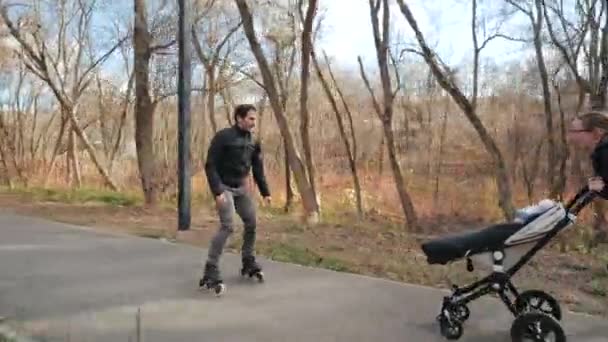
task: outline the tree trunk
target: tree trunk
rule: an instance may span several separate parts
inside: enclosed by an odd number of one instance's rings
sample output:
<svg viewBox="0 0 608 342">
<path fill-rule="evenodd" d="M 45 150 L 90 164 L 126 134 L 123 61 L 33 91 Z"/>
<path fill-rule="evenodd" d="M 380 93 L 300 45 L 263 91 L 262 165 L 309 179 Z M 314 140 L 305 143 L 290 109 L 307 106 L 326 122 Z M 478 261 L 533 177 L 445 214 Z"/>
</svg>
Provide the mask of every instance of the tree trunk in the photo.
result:
<svg viewBox="0 0 608 342">
<path fill-rule="evenodd" d="M 265 128 L 264 122 L 266 106 L 266 96 L 264 95 L 257 105 L 258 113 L 258 124 L 257 122 L 258 130 L 257 128 L 258 134 L 258 138 L 260 142 L 263 142 L 264 138 L 264 126 Z"/>
<path fill-rule="evenodd" d="M 392 88 L 390 75 L 388 67 L 388 54 L 390 38 L 390 16 L 388 0 L 376 0 L 376 4 L 371 0 L 369 0 L 370 14 L 373 31 L 377 61 L 379 69 L 383 93 L 381 105 L 377 100 L 371 85 L 365 73 L 362 61 L 360 57 L 358 59 L 361 75 L 368 90 L 372 98 L 375 111 L 382 124 L 391 168 L 392 170 L 404 216 L 410 229 L 414 230 L 418 230 L 418 219 L 410 197 L 405 187 L 405 182 L 397 156 L 393 129 L 392 127 L 394 99 L 399 88 L 394 92 Z M 381 1 L 383 6 L 382 31 L 380 33 L 379 15 Z"/>
<path fill-rule="evenodd" d="M 553 127 L 553 115 L 551 105 L 551 95 L 548 74 L 543 53 L 542 38 L 542 24 L 544 19 L 541 0 L 535 0 L 537 18 L 531 17 L 534 34 L 534 44 L 536 55 L 536 59 L 539 70 L 543 95 L 543 101 L 545 117 L 545 125 L 548 143 L 547 158 L 547 179 L 551 198 L 556 197 L 558 188 L 556 184 L 555 171 L 557 162 L 556 151 L 557 151 Z"/>
<path fill-rule="evenodd" d="M 300 102 L 300 132 L 302 139 L 306 165 L 312 193 L 316 200 L 317 197 L 317 191 L 315 183 L 315 178 L 314 165 L 309 133 L 309 121 L 308 98 L 310 71 L 310 58 L 313 47 L 311 36 L 313 23 L 317 8 L 317 0 L 309 0 L 306 15 L 304 21 L 302 35 L 302 50 L 301 73 Z M 300 7 L 302 4 L 302 0 L 300 0 Z"/>
<path fill-rule="evenodd" d="M 44 186 L 46 187 L 51 176 L 54 170 L 56 158 L 63 138 L 68 120 L 66 113 L 63 111 L 61 111 L 61 124 L 58 136 L 54 146 L 50 162 L 47 171 L 45 175 Z"/>
<path fill-rule="evenodd" d="M 208 113 L 213 133 L 217 132 L 218 128 L 215 116 L 215 106 L 216 84 L 215 69 L 216 69 L 215 65 L 211 65 L 207 70 L 208 83 L 207 102 Z"/>
<path fill-rule="evenodd" d="M 532 203 L 534 195 L 534 189 L 536 180 L 540 166 L 540 160 L 542 148 L 544 144 L 542 139 L 536 146 L 536 147 L 533 151 L 534 155 L 530 158 L 525 158 L 522 162 L 522 168 L 523 178 L 526 185 L 528 199 L 529 203 Z M 531 160 L 531 166 L 528 166 L 524 160 Z"/>
<path fill-rule="evenodd" d="M 224 104 L 225 113 L 228 126 L 233 124 L 233 122 L 230 108 L 234 107 L 233 106 L 230 93 L 229 94 L 229 90 L 226 86 L 221 92 L 222 99 Z M 258 112 L 259 116 L 258 120 L 258 124 L 259 126 L 261 120 L 261 116 L 259 112 L 261 108 L 258 108 Z"/>
<path fill-rule="evenodd" d="M 408 224 L 413 230 L 418 230 L 418 221 L 411 197 L 409 195 L 406 189 L 405 181 L 399 163 L 395 148 L 394 136 L 391 123 L 384 120 L 383 125 L 390 164 L 393 174 L 401 204 Z"/>
<path fill-rule="evenodd" d="M 108 162 L 108 168 L 110 173 L 112 173 L 113 168 L 118 151 L 122 142 L 123 132 L 125 128 L 126 124 L 129 105 L 129 101 L 133 89 L 134 79 L 134 73 L 132 72 L 129 79 L 128 84 L 127 90 L 124 101 L 122 107 L 121 117 L 116 139 L 113 146 L 110 158 Z"/>
<path fill-rule="evenodd" d="M 100 162 L 93 148 L 84 132 L 80 127 L 75 115 L 75 111 L 73 107 L 63 108 L 68 114 L 74 131 L 80 139 L 91 160 L 101 176 L 107 186 L 114 191 L 118 190 L 118 188 L 113 181 L 109 175 L 107 171 Z M 66 106 L 66 102 L 64 100 L 64 106 Z"/>
<path fill-rule="evenodd" d="M 567 182 L 567 176 L 566 172 L 567 162 L 570 156 L 569 151 L 567 139 L 566 126 L 567 125 L 565 113 L 563 108 L 562 103 L 561 93 L 558 85 L 554 84 L 555 93 L 557 97 L 557 102 L 559 110 L 560 116 L 560 131 L 561 147 L 558 158 L 559 160 L 559 167 L 555 187 L 552 192 L 553 193 L 557 194 L 560 201 L 563 197 Z"/>
<path fill-rule="evenodd" d="M 384 133 L 382 133 L 381 139 L 378 152 L 378 179 L 379 181 L 381 176 L 382 177 L 384 170 L 383 166 L 384 167 L 385 137 Z"/>
<path fill-rule="evenodd" d="M 342 118 L 335 99 L 332 94 L 329 86 L 323 75 L 313 50 L 311 50 L 311 55 L 315 69 L 320 80 L 326 96 L 332 107 L 338 126 L 342 142 L 346 151 L 353 180 L 354 189 L 355 191 L 357 212 L 359 220 L 363 218 L 363 209 L 361 191 L 361 187 L 357 169 L 356 156 L 356 151 L 351 150 L 351 145 L 347 136 L 346 133 Z M 338 87 L 333 76 L 329 62 L 326 56 L 326 64 L 333 81 L 336 88 Z M 352 124 L 352 116 L 347 106 L 345 107 Z M 353 130 L 352 133 L 353 142 L 356 147 L 354 136 L 355 136 Z M 353 128 L 351 124 L 351 131 Z"/>
<path fill-rule="evenodd" d="M 0 148 L 0 160 L 2 168 L 2 172 L 1 174 L 3 183 L 10 189 L 14 188 L 13 187 L 12 181 L 9 172 L 8 166 L 5 159 L 4 151 Z"/>
<path fill-rule="evenodd" d="M 433 197 L 433 206 L 436 210 L 439 204 L 440 182 L 444 150 L 446 135 L 447 135 L 448 113 L 449 102 L 446 100 L 446 106 L 442 120 L 442 124 L 440 136 L 439 146 L 439 150 L 435 174 L 435 189 Z"/>
<path fill-rule="evenodd" d="M 268 94 L 269 99 L 280 131 L 286 142 L 286 147 L 288 151 L 289 166 L 293 172 L 298 189 L 301 195 L 307 221 L 312 222 L 317 222 L 319 218 L 319 210 L 317 202 L 307 177 L 305 169 L 302 162 L 297 152 L 293 137 L 289 129 L 288 123 L 282 110 L 280 101 L 275 82 L 266 58 L 263 53 L 260 43 L 258 42 L 254 28 L 253 19 L 249 8 L 245 0 L 235 0 L 239 10 L 240 15 L 243 21 L 243 26 L 252 51 L 257 61 L 263 77 L 263 82 Z"/>
<path fill-rule="evenodd" d="M 27 184 L 25 175 L 24 175 L 22 167 L 17 160 L 17 155 L 18 153 L 15 140 L 17 140 L 13 137 L 10 137 L 8 128 L 5 125 L 3 117 L 0 114 L 0 133 L 9 151 L 10 160 L 17 175 L 22 184 Z"/>
<path fill-rule="evenodd" d="M 570 174 L 580 185 L 585 184 L 587 180 L 583 172 L 583 166 L 582 164 L 583 158 L 581 155 L 581 151 L 577 149 L 573 149 L 573 155 L 572 157 Z M 583 88 L 579 82 L 579 89 L 578 100 L 577 104 L 576 113 L 581 113 L 582 109 L 585 102 L 586 94 L 584 87 Z"/>
<path fill-rule="evenodd" d="M 154 108 L 150 97 L 149 88 L 149 64 L 151 56 L 150 45 L 151 38 L 148 29 L 145 2 L 144 0 L 135 0 L 134 5 L 135 14 L 133 39 L 134 51 L 135 93 L 136 93 L 135 112 L 135 139 L 141 183 L 144 194 L 146 205 L 154 206 L 157 200 L 156 195 L 155 178 L 155 160 L 153 144 L 154 126 Z"/>
<path fill-rule="evenodd" d="M 66 186 L 72 186 L 73 180 L 73 175 L 72 177 L 73 169 L 73 165 L 72 158 L 74 151 L 74 140 L 73 131 L 70 125 L 67 137 L 68 138 L 66 154 L 65 155 L 65 163 L 66 167 L 65 182 Z"/>
<path fill-rule="evenodd" d="M 6 145 L 3 140 L 3 137 L 0 137 L 0 142 L 3 144 L 0 144 L 0 163 L 1 161 L 0 168 L 0 178 L 6 186 L 10 189 L 14 188 L 13 187 L 12 181 L 8 164 L 6 160 L 7 158 L 6 153 L 4 147 Z"/>
<path fill-rule="evenodd" d="M 284 154 L 285 181 L 286 197 L 284 208 L 284 212 L 288 213 L 292 207 L 294 194 L 291 184 L 291 171 L 289 165 L 289 151 L 287 148 L 287 144 L 283 138 Z"/>
<path fill-rule="evenodd" d="M 68 154 L 69 158 L 68 159 L 70 163 L 70 167 L 72 171 L 72 176 L 69 180 L 74 187 L 79 188 L 82 186 L 82 181 L 80 168 L 78 158 L 78 151 L 77 147 L 75 130 L 72 127 L 69 132 Z"/>
<path fill-rule="evenodd" d="M 207 118 L 206 107 L 204 103 L 200 106 L 201 112 L 200 116 L 201 122 L 199 126 L 199 131 L 198 144 L 201 148 L 200 153 L 202 163 L 204 164 L 207 157 Z M 203 78 L 203 89 L 207 89 L 207 78 L 205 75 Z M 204 98 L 202 101 L 204 102 Z"/>
</svg>

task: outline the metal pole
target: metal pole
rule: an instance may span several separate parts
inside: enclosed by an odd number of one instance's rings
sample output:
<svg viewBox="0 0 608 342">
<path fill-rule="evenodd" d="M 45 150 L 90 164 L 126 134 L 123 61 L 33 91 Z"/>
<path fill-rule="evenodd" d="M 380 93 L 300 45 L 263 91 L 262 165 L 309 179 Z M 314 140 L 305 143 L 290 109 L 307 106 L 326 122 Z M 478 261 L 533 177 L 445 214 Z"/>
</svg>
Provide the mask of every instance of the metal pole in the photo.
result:
<svg viewBox="0 0 608 342">
<path fill-rule="evenodd" d="M 190 143 L 191 139 L 190 126 L 191 126 L 190 109 L 191 75 L 191 42 L 188 35 L 191 26 L 190 21 L 191 12 L 190 7 L 191 0 L 178 0 L 179 8 L 178 54 L 179 58 L 178 83 L 178 189 L 178 230 L 189 230 L 191 222 L 191 194 L 190 161 Z"/>
</svg>

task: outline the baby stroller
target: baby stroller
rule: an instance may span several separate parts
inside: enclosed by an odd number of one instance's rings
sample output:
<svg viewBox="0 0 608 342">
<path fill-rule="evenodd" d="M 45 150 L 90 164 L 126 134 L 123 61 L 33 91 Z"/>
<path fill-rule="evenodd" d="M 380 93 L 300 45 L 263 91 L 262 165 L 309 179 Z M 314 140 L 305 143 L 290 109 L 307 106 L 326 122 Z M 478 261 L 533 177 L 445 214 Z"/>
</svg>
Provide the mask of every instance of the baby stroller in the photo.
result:
<svg viewBox="0 0 608 342">
<path fill-rule="evenodd" d="M 565 334 L 559 323 L 562 315 L 558 301 L 550 295 L 540 290 L 530 290 L 519 293 L 511 281 L 511 277 L 557 234 L 563 229 L 574 223 L 579 212 L 595 198 L 595 192 L 590 191 L 585 187 L 564 207 L 562 203 L 544 200 L 535 205 L 518 211 L 514 222 L 497 224 L 478 231 L 462 233 L 429 241 L 422 244 L 422 249 L 426 256 L 429 264 L 446 264 L 465 259 L 468 271 L 471 272 L 477 268 L 487 269 L 489 274 L 480 280 L 463 287 L 452 285 L 452 295 L 444 297 L 440 313 L 437 318 L 443 336 L 450 340 L 458 340 L 463 334 L 463 323 L 469 318 L 470 312 L 467 304 L 487 294 L 496 294 L 515 317 L 511 327 L 511 337 L 513 341 L 523 341 L 527 339 L 534 341 L 545 341 L 546 336 L 554 335 L 556 342 L 566 341 Z"/>
</svg>

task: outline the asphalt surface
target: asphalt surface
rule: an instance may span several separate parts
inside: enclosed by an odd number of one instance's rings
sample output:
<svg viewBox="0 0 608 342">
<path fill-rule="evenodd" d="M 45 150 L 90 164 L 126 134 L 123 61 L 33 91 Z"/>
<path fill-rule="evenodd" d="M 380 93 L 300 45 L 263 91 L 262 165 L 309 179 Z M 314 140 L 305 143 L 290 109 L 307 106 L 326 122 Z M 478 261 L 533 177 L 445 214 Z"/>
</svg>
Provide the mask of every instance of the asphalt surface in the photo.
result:
<svg viewBox="0 0 608 342">
<path fill-rule="evenodd" d="M 4 325 L 41 341 L 137 341 L 136 336 L 145 342 L 189 341 L 445 341 L 439 334 L 435 319 L 444 291 L 361 276 L 262 260 L 267 281 L 261 284 L 251 279 L 242 279 L 239 274 L 240 260 L 238 255 L 225 254 L 220 267 L 228 289 L 220 299 L 212 293 L 200 292 L 197 287 L 205 251 L 198 248 L 150 239 L 119 235 L 31 218 L 23 217 L 0 211 L 0 317 L 4 316 Z M 475 301 L 461 341 L 486 342 L 510 341 L 509 334 L 512 318 L 501 303 L 490 297 Z M 575 314 L 567 314 L 562 323 L 570 341 L 591 342 L 608 341 L 608 320 Z M 138 311 L 140 324 L 137 329 Z"/>
</svg>

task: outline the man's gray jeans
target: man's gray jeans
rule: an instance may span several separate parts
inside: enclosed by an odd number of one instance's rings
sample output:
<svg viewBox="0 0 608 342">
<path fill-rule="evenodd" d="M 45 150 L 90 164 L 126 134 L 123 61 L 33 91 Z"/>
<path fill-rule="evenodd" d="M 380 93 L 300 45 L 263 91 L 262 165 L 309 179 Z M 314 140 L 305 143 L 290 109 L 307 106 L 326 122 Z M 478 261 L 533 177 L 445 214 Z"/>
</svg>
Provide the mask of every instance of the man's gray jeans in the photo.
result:
<svg viewBox="0 0 608 342">
<path fill-rule="evenodd" d="M 220 223 L 219 229 L 213 238 L 210 245 L 207 262 L 214 265 L 217 265 L 222 254 L 223 250 L 228 238 L 234 231 L 234 215 L 235 211 L 240 217 L 244 224 L 242 251 L 242 257 L 254 256 L 255 241 L 256 237 L 256 211 L 255 204 L 245 187 L 237 188 L 226 187 L 226 191 L 224 191 L 224 202 L 217 209 L 219 215 Z"/>
</svg>

